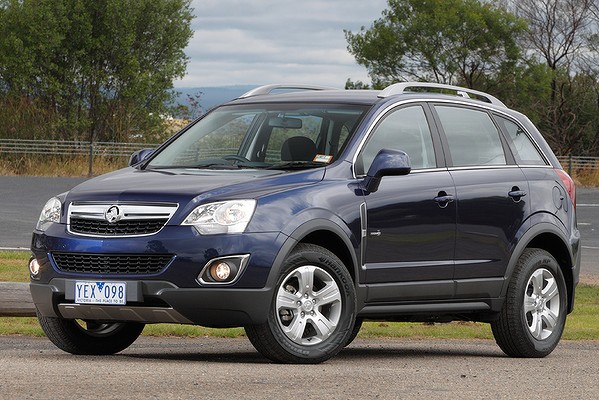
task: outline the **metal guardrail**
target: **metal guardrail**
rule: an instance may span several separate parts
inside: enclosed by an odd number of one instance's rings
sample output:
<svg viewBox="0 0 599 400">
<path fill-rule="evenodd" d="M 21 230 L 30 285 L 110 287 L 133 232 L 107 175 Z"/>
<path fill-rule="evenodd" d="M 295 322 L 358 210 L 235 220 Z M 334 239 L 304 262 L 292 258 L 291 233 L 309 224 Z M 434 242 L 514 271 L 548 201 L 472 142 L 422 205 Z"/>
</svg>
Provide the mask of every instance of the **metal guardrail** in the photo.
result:
<svg viewBox="0 0 599 400">
<path fill-rule="evenodd" d="M 157 148 L 159 144 L 130 143 L 100 142 L 69 141 L 53 140 L 35 140 L 13 139 L 0 139 L 0 154 L 19 154 L 42 155 L 86 156 L 88 160 L 89 167 L 88 176 L 93 176 L 93 159 L 98 156 L 105 157 L 130 157 L 133 152 L 145 148 Z"/>
<path fill-rule="evenodd" d="M 128 157 L 134 152 L 143 148 L 155 148 L 160 144 L 134 143 L 96 142 L 75 141 L 41 140 L 0 139 L 0 154 L 22 154 L 67 155 L 81 155 L 90 157 L 90 163 L 92 158 L 96 156 L 117 157 Z M 577 156 L 563 156 L 558 158 L 563 167 L 570 173 L 577 170 L 599 170 L 599 157 Z"/>
<path fill-rule="evenodd" d="M 0 139 L 0 153 L 15 154 L 41 154 L 64 155 L 88 155 L 99 156 L 122 157 L 128 157 L 135 151 L 145 148 L 158 146 L 158 144 L 128 143 L 100 142 L 68 141 L 46 140 Z"/>
<path fill-rule="evenodd" d="M 566 169 L 571 176 L 573 171 L 588 170 L 599 170 L 599 157 L 581 156 L 561 156 L 557 157 L 561 164 L 564 169 Z"/>
</svg>

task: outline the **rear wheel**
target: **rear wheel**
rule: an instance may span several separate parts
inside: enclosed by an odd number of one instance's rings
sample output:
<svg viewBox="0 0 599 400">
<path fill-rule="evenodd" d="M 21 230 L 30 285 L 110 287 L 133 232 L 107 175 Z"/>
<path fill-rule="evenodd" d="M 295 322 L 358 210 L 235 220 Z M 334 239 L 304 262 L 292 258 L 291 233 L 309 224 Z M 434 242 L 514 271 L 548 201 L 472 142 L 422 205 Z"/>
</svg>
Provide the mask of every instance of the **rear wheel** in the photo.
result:
<svg viewBox="0 0 599 400">
<path fill-rule="evenodd" d="M 271 360 L 284 363 L 318 363 L 326 360 L 338 353 L 346 344 L 354 324 L 356 304 L 355 291 L 351 277 L 342 262 L 331 252 L 321 247 L 309 244 L 299 244 L 285 261 L 278 280 L 267 322 L 263 324 L 245 327 L 246 334 L 256 349 Z"/>
<path fill-rule="evenodd" d="M 88 355 L 102 355 L 113 354 L 123 350 L 130 346 L 139 336 L 144 328 L 144 324 L 128 322 L 108 323 L 102 323 L 94 321 L 72 320 L 60 318 L 40 316 L 38 312 L 38 319 L 43 330 L 47 337 L 59 348 L 65 351 L 73 354 Z"/>
<path fill-rule="evenodd" d="M 551 353 L 558 344 L 564 329 L 567 311 L 567 292 L 564 278 L 559 265 L 552 255 L 542 249 L 527 249 L 520 257 L 509 285 L 504 306 L 500 314 L 499 319 L 491 324 L 492 330 L 497 343 L 506 354 L 513 357 L 543 357 Z"/>
</svg>

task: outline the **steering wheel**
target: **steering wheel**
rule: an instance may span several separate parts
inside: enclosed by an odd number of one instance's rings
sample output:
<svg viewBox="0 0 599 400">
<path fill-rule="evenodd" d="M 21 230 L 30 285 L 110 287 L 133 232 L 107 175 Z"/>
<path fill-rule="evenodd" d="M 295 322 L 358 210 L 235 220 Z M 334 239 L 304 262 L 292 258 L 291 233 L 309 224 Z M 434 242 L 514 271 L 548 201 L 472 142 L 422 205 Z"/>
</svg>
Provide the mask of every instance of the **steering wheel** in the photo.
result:
<svg viewBox="0 0 599 400">
<path fill-rule="evenodd" d="M 251 162 L 250 160 L 242 156 L 238 155 L 230 154 L 232 155 L 226 155 L 221 157 L 221 158 L 226 160 L 246 162 Z"/>
</svg>

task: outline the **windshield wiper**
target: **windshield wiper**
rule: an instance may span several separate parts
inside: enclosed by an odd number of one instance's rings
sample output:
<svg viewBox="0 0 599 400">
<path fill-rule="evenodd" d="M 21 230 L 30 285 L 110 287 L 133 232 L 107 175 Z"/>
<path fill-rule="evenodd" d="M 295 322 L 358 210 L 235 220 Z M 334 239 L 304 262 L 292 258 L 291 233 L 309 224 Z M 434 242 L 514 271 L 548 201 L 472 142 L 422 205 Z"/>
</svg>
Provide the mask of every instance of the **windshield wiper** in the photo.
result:
<svg viewBox="0 0 599 400">
<path fill-rule="evenodd" d="M 240 169 L 244 167 L 238 164 L 220 163 L 203 163 L 205 164 L 188 165 L 166 166 L 150 166 L 145 169 L 154 170 L 158 170 L 179 169 Z"/>
<path fill-rule="evenodd" d="M 328 164 L 322 162 L 308 161 L 290 161 L 290 162 L 275 164 L 265 169 L 303 169 L 319 167 L 323 167 Z"/>
<path fill-rule="evenodd" d="M 222 163 L 207 163 L 203 164 L 200 164 L 186 167 L 186 168 L 201 169 L 240 169 L 243 167 L 242 166 L 238 164 Z"/>
</svg>

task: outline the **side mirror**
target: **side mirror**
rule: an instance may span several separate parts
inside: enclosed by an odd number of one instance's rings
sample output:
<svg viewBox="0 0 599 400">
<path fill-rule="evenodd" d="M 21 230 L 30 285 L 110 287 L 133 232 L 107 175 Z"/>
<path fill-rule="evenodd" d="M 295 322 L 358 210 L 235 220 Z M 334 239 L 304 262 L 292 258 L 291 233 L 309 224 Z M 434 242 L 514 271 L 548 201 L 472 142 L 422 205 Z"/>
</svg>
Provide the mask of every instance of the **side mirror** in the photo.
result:
<svg viewBox="0 0 599 400">
<path fill-rule="evenodd" d="M 146 148 L 134 152 L 130 157 L 129 162 L 129 166 L 131 166 L 135 165 L 139 163 L 150 156 L 154 151 L 156 149 L 150 148 Z"/>
<path fill-rule="evenodd" d="M 372 193 L 377 191 L 381 180 L 383 176 L 391 176 L 406 175 L 410 173 L 411 169 L 411 164 L 408 155 L 403 151 L 387 149 L 381 149 L 375 157 L 368 171 L 363 183 L 363 186 L 365 190 Z"/>
</svg>

